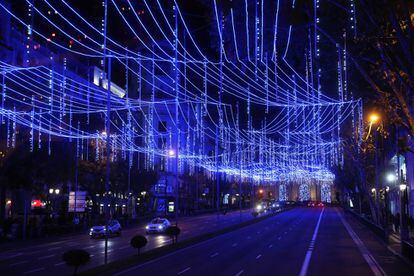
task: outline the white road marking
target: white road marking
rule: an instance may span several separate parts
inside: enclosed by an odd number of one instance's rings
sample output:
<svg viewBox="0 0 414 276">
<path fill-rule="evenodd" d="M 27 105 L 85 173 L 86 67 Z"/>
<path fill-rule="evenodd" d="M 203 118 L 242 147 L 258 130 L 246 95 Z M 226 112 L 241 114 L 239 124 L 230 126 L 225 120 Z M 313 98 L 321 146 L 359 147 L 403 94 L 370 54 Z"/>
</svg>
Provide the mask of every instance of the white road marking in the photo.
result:
<svg viewBox="0 0 414 276">
<path fill-rule="evenodd" d="M 256 256 L 256 259 L 258 259 L 262 257 L 262 255 L 260 254 Z"/>
<path fill-rule="evenodd" d="M 90 246 L 84 248 L 87 249 L 88 249 L 96 247 L 96 245 L 92 245 Z"/>
<path fill-rule="evenodd" d="M 65 264 L 65 262 L 61 262 L 54 264 L 54 266 L 59 266 Z"/>
<path fill-rule="evenodd" d="M 268 247 L 268 248 L 272 248 L 273 246 L 271 243 Z"/>
<path fill-rule="evenodd" d="M 300 276 L 305 276 L 307 273 L 311 257 L 316 239 L 320 224 L 324 210 L 324 208 L 323 208 L 319 216 L 319 218 L 314 231 L 308 250 L 306 254 L 305 259 L 302 265 L 301 271 L 300 272 Z"/>
<path fill-rule="evenodd" d="M 13 263 L 8 266 L 11 267 L 26 263 L 29 261 L 21 261 L 19 262 Z"/>
<path fill-rule="evenodd" d="M 176 274 L 179 275 L 180 275 L 190 270 L 191 268 L 192 267 L 187 267 L 187 268 L 183 270 Z"/>
<path fill-rule="evenodd" d="M 46 268 L 41 267 L 43 268 L 34 269 L 29 271 L 24 272 L 23 274 L 29 274 L 40 271 L 44 270 Z"/>
<path fill-rule="evenodd" d="M 41 260 L 53 257 L 56 255 L 54 254 L 50 255 L 49 255 L 38 258 L 38 260 Z"/>
<path fill-rule="evenodd" d="M 212 258 L 213 258 L 219 255 L 219 253 L 215 252 L 217 253 L 215 253 L 209 256 Z"/>
<path fill-rule="evenodd" d="M 239 244 L 235 243 L 231 246 L 234 247 L 235 247 Z"/>
<path fill-rule="evenodd" d="M 50 251 L 62 248 L 60 246 L 58 247 L 53 247 L 46 250 L 48 251 Z"/>
<path fill-rule="evenodd" d="M 39 250 L 37 251 L 33 251 L 29 253 L 26 253 L 26 255 L 31 255 L 36 254 L 42 252 L 43 252 L 43 250 Z"/>
<path fill-rule="evenodd" d="M 235 276 L 239 276 L 245 271 L 243 270 L 242 270 L 238 272 Z"/>
<path fill-rule="evenodd" d="M 368 264 L 374 274 L 374 275 L 378 276 L 383 275 L 387 275 L 385 272 L 377 262 L 364 244 L 357 235 L 352 228 L 348 223 L 343 217 L 341 213 L 337 210 L 336 210 L 342 222 L 349 234 L 360 251 L 365 260 Z"/>
<path fill-rule="evenodd" d="M 122 249 L 130 248 L 132 246 L 128 245 L 125 245 L 127 246 L 123 246 L 117 249 L 123 250 Z"/>
<path fill-rule="evenodd" d="M 23 253 L 18 253 L 13 255 L 7 256 L 4 258 L 1 259 L 4 260 L 5 260 L 17 257 L 23 255 Z"/>
</svg>

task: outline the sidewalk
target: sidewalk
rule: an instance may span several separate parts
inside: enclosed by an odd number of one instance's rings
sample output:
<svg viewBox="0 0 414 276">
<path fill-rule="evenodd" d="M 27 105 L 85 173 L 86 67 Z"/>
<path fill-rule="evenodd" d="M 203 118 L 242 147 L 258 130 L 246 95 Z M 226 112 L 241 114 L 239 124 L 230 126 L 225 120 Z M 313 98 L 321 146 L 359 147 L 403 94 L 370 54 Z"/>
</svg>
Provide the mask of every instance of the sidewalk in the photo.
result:
<svg viewBox="0 0 414 276">
<path fill-rule="evenodd" d="M 392 231 L 390 233 L 388 236 L 384 232 L 378 231 L 379 227 L 369 221 L 371 225 L 367 225 L 367 220 L 363 217 L 361 217 L 358 213 L 348 210 L 348 214 L 347 219 L 351 221 L 355 228 L 361 230 L 365 227 L 371 233 L 371 237 L 368 235 L 366 235 L 366 240 L 370 239 L 372 243 L 373 237 L 378 242 L 382 244 L 385 248 L 395 256 L 397 256 L 402 261 L 408 265 L 414 270 L 414 262 L 413 253 L 409 254 L 403 250 L 399 234 Z M 407 257 L 411 254 L 411 258 Z"/>
<path fill-rule="evenodd" d="M 414 268 L 414 256 L 411 256 L 411 258 L 409 258 L 402 248 L 402 244 L 401 241 L 400 236 L 398 233 L 392 232 L 389 236 L 388 249 L 401 258 L 406 262 L 411 263 L 413 268 Z M 409 241 L 406 241 L 410 247 L 411 246 L 414 250 L 414 245 L 412 241 L 408 242 Z"/>
</svg>

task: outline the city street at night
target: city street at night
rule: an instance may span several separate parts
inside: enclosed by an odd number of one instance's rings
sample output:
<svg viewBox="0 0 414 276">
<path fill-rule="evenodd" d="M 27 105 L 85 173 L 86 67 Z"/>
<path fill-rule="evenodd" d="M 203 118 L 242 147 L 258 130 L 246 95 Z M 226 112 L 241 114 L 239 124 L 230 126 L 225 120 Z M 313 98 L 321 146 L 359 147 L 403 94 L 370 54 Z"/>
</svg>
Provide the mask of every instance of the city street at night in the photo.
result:
<svg viewBox="0 0 414 276">
<path fill-rule="evenodd" d="M 298 275 L 357 276 L 414 275 L 414 1 L 399 0 L 27 0 L 0 0 L 0 275 L 22 275 L 192 275 Z"/>
<path fill-rule="evenodd" d="M 393 275 L 412 275 L 413 267 L 408 265 L 390 252 L 386 248 L 379 240 L 371 236 L 368 230 L 360 225 L 352 219 L 347 223 L 344 212 L 336 208 L 327 208 L 323 209 L 315 208 L 298 208 L 267 219 L 261 222 L 201 243 L 157 259 L 119 271 L 116 275 L 236 275 Z M 360 237 L 365 237 L 365 244 L 360 244 Z M 347 230 L 352 224 L 356 229 L 350 228 L 351 233 Z M 306 259 L 309 254 L 311 259 Z"/>
</svg>

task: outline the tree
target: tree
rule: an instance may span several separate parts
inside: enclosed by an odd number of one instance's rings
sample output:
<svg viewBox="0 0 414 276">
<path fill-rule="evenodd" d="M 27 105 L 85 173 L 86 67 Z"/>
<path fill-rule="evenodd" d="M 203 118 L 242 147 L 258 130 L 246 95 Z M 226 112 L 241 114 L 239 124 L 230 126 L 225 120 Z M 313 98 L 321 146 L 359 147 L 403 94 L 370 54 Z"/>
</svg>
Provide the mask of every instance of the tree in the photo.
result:
<svg viewBox="0 0 414 276">
<path fill-rule="evenodd" d="M 138 255 L 140 255 L 140 252 L 141 248 L 145 247 L 148 241 L 145 236 L 140 235 L 136 235 L 131 239 L 130 243 L 132 247 L 138 250 Z"/>
<path fill-rule="evenodd" d="M 358 22 L 359 34 L 352 39 L 350 47 L 352 51 L 351 58 L 357 69 L 375 93 L 377 102 L 387 115 L 388 120 L 393 124 L 403 125 L 410 135 L 414 135 L 414 41 L 414 1 L 396 0 L 366 0 L 360 2 Z M 405 150 L 414 151 L 409 146 Z"/>
<path fill-rule="evenodd" d="M 90 260 L 90 255 L 87 251 L 79 249 L 73 249 L 75 250 L 70 250 L 65 252 L 62 257 L 62 259 L 67 265 L 76 267 L 75 268 L 74 273 L 76 276 L 79 266 L 87 264 Z"/>
</svg>

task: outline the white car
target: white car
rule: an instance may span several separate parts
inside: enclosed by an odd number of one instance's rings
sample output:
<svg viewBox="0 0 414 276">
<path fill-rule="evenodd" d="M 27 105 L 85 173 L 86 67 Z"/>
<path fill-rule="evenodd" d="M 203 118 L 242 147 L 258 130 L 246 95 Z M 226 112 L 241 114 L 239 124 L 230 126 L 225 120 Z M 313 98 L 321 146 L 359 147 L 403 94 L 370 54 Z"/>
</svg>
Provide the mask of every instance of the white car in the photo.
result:
<svg viewBox="0 0 414 276">
<path fill-rule="evenodd" d="M 171 224 L 167 219 L 163 218 L 155 218 L 147 225 L 145 229 L 148 234 L 151 233 L 163 233 L 165 232 L 167 228 L 171 226 Z"/>
<path fill-rule="evenodd" d="M 116 220 L 110 220 L 107 225 L 93 226 L 90 230 L 89 236 L 92 238 L 104 237 L 106 232 L 106 227 L 108 227 L 108 231 L 107 232 L 108 236 L 116 235 L 119 236 L 121 235 L 121 227 L 120 223 Z"/>
</svg>

